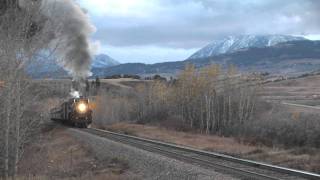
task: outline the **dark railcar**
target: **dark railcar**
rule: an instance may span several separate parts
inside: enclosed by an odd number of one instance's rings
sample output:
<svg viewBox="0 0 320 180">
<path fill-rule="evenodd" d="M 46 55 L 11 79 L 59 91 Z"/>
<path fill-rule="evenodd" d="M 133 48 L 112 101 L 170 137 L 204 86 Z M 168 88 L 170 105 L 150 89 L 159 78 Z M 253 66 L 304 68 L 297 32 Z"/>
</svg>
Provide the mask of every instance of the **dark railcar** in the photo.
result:
<svg viewBox="0 0 320 180">
<path fill-rule="evenodd" d="M 90 107 L 88 98 L 84 98 L 80 97 L 81 98 L 73 98 L 61 104 L 59 107 L 51 109 L 50 114 L 52 120 L 59 121 L 70 124 L 76 127 L 83 128 L 87 128 L 92 122 L 92 110 Z"/>
</svg>

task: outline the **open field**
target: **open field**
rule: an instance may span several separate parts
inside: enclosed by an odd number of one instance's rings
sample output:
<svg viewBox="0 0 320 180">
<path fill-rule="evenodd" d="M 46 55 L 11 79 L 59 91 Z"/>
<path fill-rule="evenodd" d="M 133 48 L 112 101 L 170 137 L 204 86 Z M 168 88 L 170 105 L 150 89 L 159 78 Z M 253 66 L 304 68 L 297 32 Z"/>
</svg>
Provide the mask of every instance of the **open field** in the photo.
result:
<svg viewBox="0 0 320 180">
<path fill-rule="evenodd" d="M 138 84 L 146 82 L 145 80 L 140 80 L 128 78 L 120 78 L 118 79 L 103 79 L 99 80 L 104 84 L 104 83 L 109 84 L 116 86 L 118 86 L 122 88 L 132 88 L 132 84 L 134 86 Z"/>
<path fill-rule="evenodd" d="M 269 101 L 276 102 L 284 102 L 314 106 L 320 105 L 320 75 L 311 76 L 295 79 L 283 80 L 283 81 L 267 83 L 262 86 L 262 90 L 260 93 L 261 97 Z M 140 84 L 146 83 L 151 81 L 149 81 L 132 79 L 128 78 L 122 78 L 118 79 L 102 79 L 100 80 L 104 87 L 114 87 L 128 89 L 135 87 Z"/>
<path fill-rule="evenodd" d="M 279 102 L 279 101 L 286 102 L 301 104 L 315 106 L 319 104 L 320 104 L 320 75 L 316 75 L 314 76 L 310 76 L 302 78 L 285 80 L 283 81 L 268 83 L 263 86 L 263 92 L 260 94 L 267 100 Z"/>
</svg>

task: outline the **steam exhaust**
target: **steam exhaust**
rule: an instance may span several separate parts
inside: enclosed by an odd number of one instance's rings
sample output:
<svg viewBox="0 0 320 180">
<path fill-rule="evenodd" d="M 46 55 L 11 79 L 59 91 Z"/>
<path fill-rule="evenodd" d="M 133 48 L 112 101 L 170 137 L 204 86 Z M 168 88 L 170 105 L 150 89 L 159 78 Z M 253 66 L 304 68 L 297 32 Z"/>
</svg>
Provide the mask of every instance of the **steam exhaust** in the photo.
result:
<svg viewBox="0 0 320 180">
<path fill-rule="evenodd" d="M 73 80 L 73 86 L 70 94 L 74 97 L 80 96 L 83 92 L 84 83 L 87 77 L 91 75 L 91 62 L 93 55 L 90 46 L 90 35 L 95 31 L 95 27 L 91 24 L 88 16 L 82 8 L 73 0 L 42 0 L 41 5 L 41 11 L 44 15 L 50 19 L 51 23 L 51 28 L 55 37 L 51 43 L 51 47 L 55 49 L 55 53 L 58 59 L 57 62 L 72 76 Z"/>
</svg>

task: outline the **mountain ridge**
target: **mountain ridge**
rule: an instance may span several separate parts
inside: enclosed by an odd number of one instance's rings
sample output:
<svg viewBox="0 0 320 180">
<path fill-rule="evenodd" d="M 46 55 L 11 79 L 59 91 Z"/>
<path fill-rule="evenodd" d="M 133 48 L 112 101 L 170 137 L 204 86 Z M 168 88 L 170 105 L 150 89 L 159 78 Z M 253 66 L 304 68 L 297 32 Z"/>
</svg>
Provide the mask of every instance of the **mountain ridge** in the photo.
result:
<svg viewBox="0 0 320 180">
<path fill-rule="evenodd" d="M 243 51 L 237 51 L 232 53 L 222 54 L 205 58 L 189 59 L 182 61 L 158 63 L 154 64 L 132 63 L 128 63 L 106 68 L 93 69 L 94 74 L 102 77 L 117 74 L 136 74 L 140 75 L 153 74 L 176 74 L 181 70 L 183 70 L 186 64 L 193 64 L 198 68 L 200 68 L 212 64 L 218 64 L 226 68 L 229 64 L 233 64 L 241 71 L 270 72 L 280 74 L 286 73 L 290 74 L 303 73 L 311 71 L 316 69 L 320 69 L 320 41 L 300 40 L 298 41 L 291 41 L 277 44 L 273 46 L 257 48 L 253 47 Z"/>
<path fill-rule="evenodd" d="M 43 77 L 47 78 L 56 77 L 63 78 L 68 76 L 68 73 L 58 64 L 53 56 L 48 56 L 50 57 L 40 57 L 38 58 L 30 64 L 27 68 L 27 72 L 31 77 L 36 78 L 43 78 Z M 94 57 L 92 61 L 92 65 L 91 69 L 98 68 L 105 68 L 115 66 L 120 64 L 120 63 L 109 56 L 105 54 L 99 54 L 95 56 Z"/>
<path fill-rule="evenodd" d="M 229 36 L 214 40 L 210 43 L 193 54 L 187 59 L 195 59 L 208 57 L 223 54 L 235 52 L 241 50 L 248 48 L 259 47 L 268 47 L 273 46 L 279 43 L 291 41 L 304 40 L 308 40 L 302 37 L 301 37 L 286 35 L 237 35 L 233 36 Z"/>
<path fill-rule="evenodd" d="M 152 64 L 136 63 L 114 64 L 111 66 L 99 66 L 104 63 L 98 63 L 94 66 L 92 66 L 92 77 L 104 77 L 117 74 L 134 74 L 144 76 L 159 74 L 165 74 L 169 76 L 174 76 L 180 71 L 184 69 L 187 64 L 194 64 L 197 69 L 212 64 L 218 64 L 223 68 L 225 68 L 231 64 L 235 65 L 239 71 L 246 72 L 266 72 L 284 75 L 300 74 L 320 69 L 320 41 L 302 40 L 298 40 L 296 41 L 289 41 L 276 44 L 272 46 L 256 47 L 243 48 L 243 49 L 213 56 L 190 59 L 182 60 L 184 61 L 167 62 Z M 68 74 L 55 63 L 51 68 L 48 69 L 42 68 L 42 71 L 35 71 L 36 68 L 31 68 L 30 73 L 32 77 L 39 78 L 47 77 L 54 78 L 68 77 Z M 54 64 L 54 61 L 48 61 Z"/>
<path fill-rule="evenodd" d="M 92 66 L 93 68 L 100 67 L 109 67 L 119 65 L 120 63 L 109 56 L 105 54 L 99 54 L 97 55 L 96 55 L 92 62 Z"/>
</svg>

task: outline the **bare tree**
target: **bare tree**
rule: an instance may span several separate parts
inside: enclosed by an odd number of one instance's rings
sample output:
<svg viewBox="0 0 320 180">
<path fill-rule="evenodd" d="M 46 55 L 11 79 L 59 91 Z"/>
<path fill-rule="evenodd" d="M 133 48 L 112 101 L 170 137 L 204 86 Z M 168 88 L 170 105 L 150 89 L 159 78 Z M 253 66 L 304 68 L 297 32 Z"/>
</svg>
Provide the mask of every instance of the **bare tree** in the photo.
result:
<svg viewBox="0 0 320 180">
<path fill-rule="evenodd" d="M 27 107 L 31 105 L 35 97 L 30 94 L 29 81 L 25 74 L 26 68 L 31 61 L 34 60 L 39 52 L 44 49 L 50 38 L 45 28 L 46 23 L 46 18 L 40 16 L 39 3 L 33 2 L 24 5 L 24 8 L 21 8 L 16 0 L 7 0 L 1 1 L 0 18 L 0 79 L 3 83 L 3 85 L 0 89 L 0 97 L 3 104 L 1 108 L 2 129 L 4 130 L 4 135 L 2 140 L 4 145 L 1 154 L 3 161 L 3 172 L 1 173 L 6 180 L 10 176 L 15 177 L 20 156 L 23 149 L 24 139 L 32 126 L 33 126 L 32 120 L 26 118 Z"/>
<path fill-rule="evenodd" d="M 148 86 L 141 87 L 137 89 L 137 94 L 139 121 L 148 122 L 152 120 L 164 120 L 170 118 L 170 116 L 182 118 L 181 126 L 188 127 L 191 129 L 200 129 L 200 132 L 223 134 L 234 126 L 241 125 L 251 118 L 255 106 L 257 86 L 256 82 L 248 83 L 247 79 L 243 76 L 239 76 L 233 66 L 229 68 L 227 73 L 221 73 L 219 65 L 213 65 L 197 70 L 193 65 L 187 65 L 184 71 L 179 74 L 176 83 L 170 85 L 164 82 L 156 81 Z"/>
</svg>

